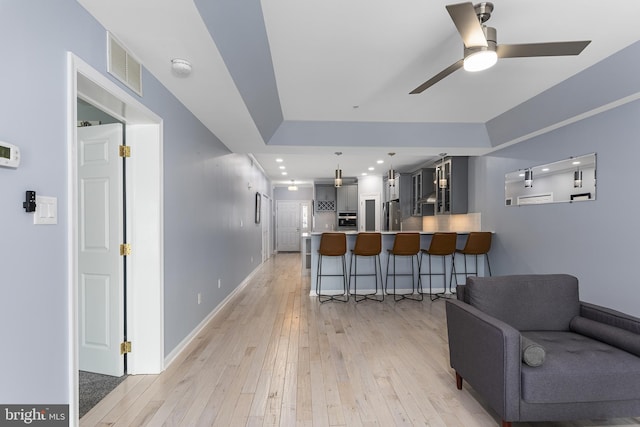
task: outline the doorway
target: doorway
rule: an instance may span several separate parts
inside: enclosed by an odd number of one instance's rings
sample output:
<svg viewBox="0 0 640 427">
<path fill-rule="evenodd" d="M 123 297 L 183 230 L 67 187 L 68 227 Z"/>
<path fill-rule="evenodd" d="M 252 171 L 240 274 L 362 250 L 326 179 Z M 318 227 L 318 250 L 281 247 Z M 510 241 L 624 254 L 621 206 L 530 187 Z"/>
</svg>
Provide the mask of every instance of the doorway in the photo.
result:
<svg viewBox="0 0 640 427">
<path fill-rule="evenodd" d="M 132 151 L 132 156 L 128 161 L 127 171 L 130 188 L 126 195 L 127 214 L 131 230 L 127 234 L 132 250 L 127 262 L 127 276 L 130 284 L 124 297 L 129 301 L 122 320 L 127 319 L 127 341 L 131 342 L 132 352 L 128 354 L 127 369 L 130 374 L 158 374 L 164 369 L 163 315 L 163 255 L 162 188 L 162 120 L 138 101 L 110 80 L 70 52 L 68 58 L 68 183 L 69 202 L 67 224 L 68 233 L 69 285 L 69 395 L 71 426 L 78 420 L 79 372 L 79 325 L 80 319 L 78 315 L 81 280 L 79 272 L 79 249 L 81 222 L 79 212 L 80 198 L 78 160 L 80 154 L 76 131 L 77 119 L 77 99 L 81 99 L 93 105 L 125 124 L 125 138 Z M 120 353 L 120 345 L 108 343 L 109 351 Z"/>
<path fill-rule="evenodd" d="M 279 200 L 276 203 L 276 250 L 279 252 L 299 252 L 301 248 L 301 237 L 302 233 L 308 233 L 311 229 L 311 201 L 301 201 Z"/>
<path fill-rule="evenodd" d="M 359 218 L 362 218 L 359 222 L 359 231 L 380 231 L 381 227 L 381 216 L 380 193 L 370 193 L 368 194 L 361 194 L 359 198 Z"/>
<path fill-rule="evenodd" d="M 270 258 L 272 253 L 271 236 L 272 212 L 272 201 L 270 197 L 266 194 L 262 194 L 261 212 L 262 236 L 262 261 L 263 263 Z"/>
</svg>

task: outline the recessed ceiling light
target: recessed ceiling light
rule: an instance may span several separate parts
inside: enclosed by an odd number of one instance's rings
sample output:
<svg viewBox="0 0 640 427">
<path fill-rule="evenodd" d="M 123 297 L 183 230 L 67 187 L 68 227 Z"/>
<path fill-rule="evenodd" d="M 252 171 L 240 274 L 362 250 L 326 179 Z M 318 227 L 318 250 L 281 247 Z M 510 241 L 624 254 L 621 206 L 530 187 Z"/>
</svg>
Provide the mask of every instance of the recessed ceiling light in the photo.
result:
<svg viewBox="0 0 640 427">
<path fill-rule="evenodd" d="M 281 158 L 276 158 L 276 162 L 283 162 L 283 159 Z"/>
<path fill-rule="evenodd" d="M 580 163 L 580 161 L 575 161 L 571 163 L 574 165 L 579 165 Z"/>
<path fill-rule="evenodd" d="M 377 164 L 383 164 L 384 162 L 384 160 L 377 160 Z"/>
<path fill-rule="evenodd" d="M 278 169 L 282 169 L 282 170 L 287 168 L 283 165 L 282 165 L 278 167 L 280 168 Z"/>
<path fill-rule="evenodd" d="M 285 176 L 289 174 L 285 171 L 286 172 L 282 172 L 282 176 L 283 175 Z"/>
<path fill-rule="evenodd" d="M 542 171 L 545 172 L 549 171 L 549 168 L 543 168 Z"/>
<path fill-rule="evenodd" d="M 374 169 L 374 167 L 369 167 L 368 169 L 369 171 L 373 171 Z"/>
<path fill-rule="evenodd" d="M 367 174 L 368 173 L 364 172 L 360 175 L 365 176 L 367 176 Z"/>
</svg>

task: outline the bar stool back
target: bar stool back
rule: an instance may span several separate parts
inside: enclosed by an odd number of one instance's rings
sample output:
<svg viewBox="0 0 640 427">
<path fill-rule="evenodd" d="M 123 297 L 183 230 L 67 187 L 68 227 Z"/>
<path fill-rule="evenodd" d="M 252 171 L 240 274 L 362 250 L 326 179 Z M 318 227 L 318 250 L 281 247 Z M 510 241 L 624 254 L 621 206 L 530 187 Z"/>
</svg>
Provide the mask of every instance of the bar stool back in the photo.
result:
<svg viewBox="0 0 640 427">
<path fill-rule="evenodd" d="M 386 293 L 394 296 L 394 301 L 399 301 L 403 299 L 409 299 L 418 301 L 422 301 L 423 297 L 421 291 L 421 286 L 420 277 L 418 273 L 418 285 L 416 289 L 414 274 L 414 266 L 413 261 L 414 257 L 419 268 L 418 254 L 420 251 L 420 233 L 397 233 L 394 240 L 394 244 L 392 249 L 388 250 L 388 255 L 386 273 L 386 283 L 385 285 Z M 412 289 L 411 293 L 404 293 L 400 294 L 396 292 L 396 276 L 411 276 L 412 284 Z M 410 257 L 411 265 L 411 273 L 396 273 L 396 259 L 398 256 L 405 257 Z M 393 256 L 393 292 L 388 292 L 389 272 L 389 262 Z M 410 297 L 418 290 L 418 297 Z"/>
<path fill-rule="evenodd" d="M 429 294 L 432 301 L 441 297 L 442 295 L 447 293 L 446 260 L 447 255 L 451 257 L 451 274 L 449 282 L 449 293 L 451 293 L 451 284 L 453 275 L 455 271 L 455 265 L 454 260 L 456 249 L 457 234 L 453 232 L 439 232 L 433 234 L 429 248 L 421 250 L 420 259 L 420 268 L 419 275 L 429 275 Z M 434 294 L 432 290 L 432 276 L 443 276 L 444 294 Z M 442 263 L 442 273 L 434 273 L 432 270 L 431 256 L 437 256 L 441 257 Z M 423 257 L 426 253 L 428 257 L 429 273 L 422 273 L 421 269 Z"/>
<path fill-rule="evenodd" d="M 347 302 L 349 297 L 348 293 L 345 256 L 347 251 L 346 236 L 344 233 L 324 233 L 321 235 L 320 246 L 318 252 L 318 262 L 316 282 L 316 293 L 321 303 L 332 301 Z M 322 278 L 327 276 L 338 276 L 343 278 L 343 290 L 342 294 L 322 294 L 321 287 Z M 323 257 L 341 257 L 342 274 L 322 274 Z"/>
<path fill-rule="evenodd" d="M 464 254 L 464 273 L 456 273 L 456 285 L 458 282 L 458 274 L 464 274 L 465 278 L 471 275 L 478 275 L 478 256 L 484 255 L 488 266 L 489 276 L 491 276 L 491 269 L 489 261 L 488 252 L 490 251 L 492 239 L 492 232 L 471 232 L 468 236 L 465 245 L 463 249 L 456 249 L 456 253 Z M 475 257 L 475 271 L 467 271 L 467 255 Z"/>
<path fill-rule="evenodd" d="M 380 255 L 382 248 L 382 242 L 381 233 L 367 232 L 362 232 L 357 234 L 354 248 L 351 252 L 351 257 L 349 269 L 349 284 L 350 286 L 352 276 L 354 279 L 353 295 L 356 303 L 367 299 L 382 302 L 384 299 L 384 291 L 380 299 L 374 296 L 378 294 L 378 270 L 380 270 L 381 289 L 382 291 L 382 276 L 380 260 Z M 357 276 L 375 276 L 375 292 L 371 293 L 361 294 L 357 293 Z M 363 257 L 374 257 L 374 272 L 365 274 L 357 274 L 358 256 Z"/>
</svg>

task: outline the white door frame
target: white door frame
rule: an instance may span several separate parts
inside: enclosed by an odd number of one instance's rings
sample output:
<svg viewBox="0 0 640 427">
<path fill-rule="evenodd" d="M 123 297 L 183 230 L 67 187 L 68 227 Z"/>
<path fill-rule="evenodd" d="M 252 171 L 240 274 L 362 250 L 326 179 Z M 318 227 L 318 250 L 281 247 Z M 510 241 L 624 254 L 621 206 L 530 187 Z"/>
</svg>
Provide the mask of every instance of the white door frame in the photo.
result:
<svg viewBox="0 0 640 427">
<path fill-rule="evenodd" d="M 272 207 L 271 199 L 268 194 L 263 193 L 262 196 L 261 210 L 262 240 L 262 262 L 266 261 L 270 258 L 272 254 L 271 247 L 271 240 L 272 242 L 271 233 L 271 205 Z"/>
<path fill-rule="evenodd" d="M 163 259 L 163 242 L 162 119 L 109 79 L 69 51 L 67 58 L 67 89 L 68 191 L 67 224 L 68 267 L 69 381 L 70 426 L 76 426 L 78 419 L 78 306 L 77 247 L 78 201 L 76 155 L 77 97 L 81 97 L 112 116 L 126 123 L 126 143 L 132 147 L 132 157 L 128 162 L 128 220 L 131 225 L 129 239 L 133 249 L 128 261 L 128 278 L 130 285 L 127 290 L 128 308 L 128 338 L 132 343 L 133 352 L 128 355 L 128 371 L 133 374 L 155 374 L 164 370 Z M 77 84 L 80 77 L 83 84 Z"/>
</svg>

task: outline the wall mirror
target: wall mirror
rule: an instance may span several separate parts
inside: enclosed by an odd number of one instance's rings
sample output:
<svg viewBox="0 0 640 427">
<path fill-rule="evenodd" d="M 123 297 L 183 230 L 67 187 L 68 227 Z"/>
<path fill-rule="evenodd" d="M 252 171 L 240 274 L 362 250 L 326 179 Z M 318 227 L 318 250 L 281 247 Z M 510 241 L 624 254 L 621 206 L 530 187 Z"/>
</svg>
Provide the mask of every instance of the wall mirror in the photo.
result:
<svg viewBox="0 0 640 427">
<path fill-rule="evenodd" d="M 595 200 L 596 194 L 596 154 L 592 153 L 551 163 L 511 172 L 505 175 L 505 205 L 510 206 L 517 206 L 533 204 L 572 202 Z"/>
</svg>

